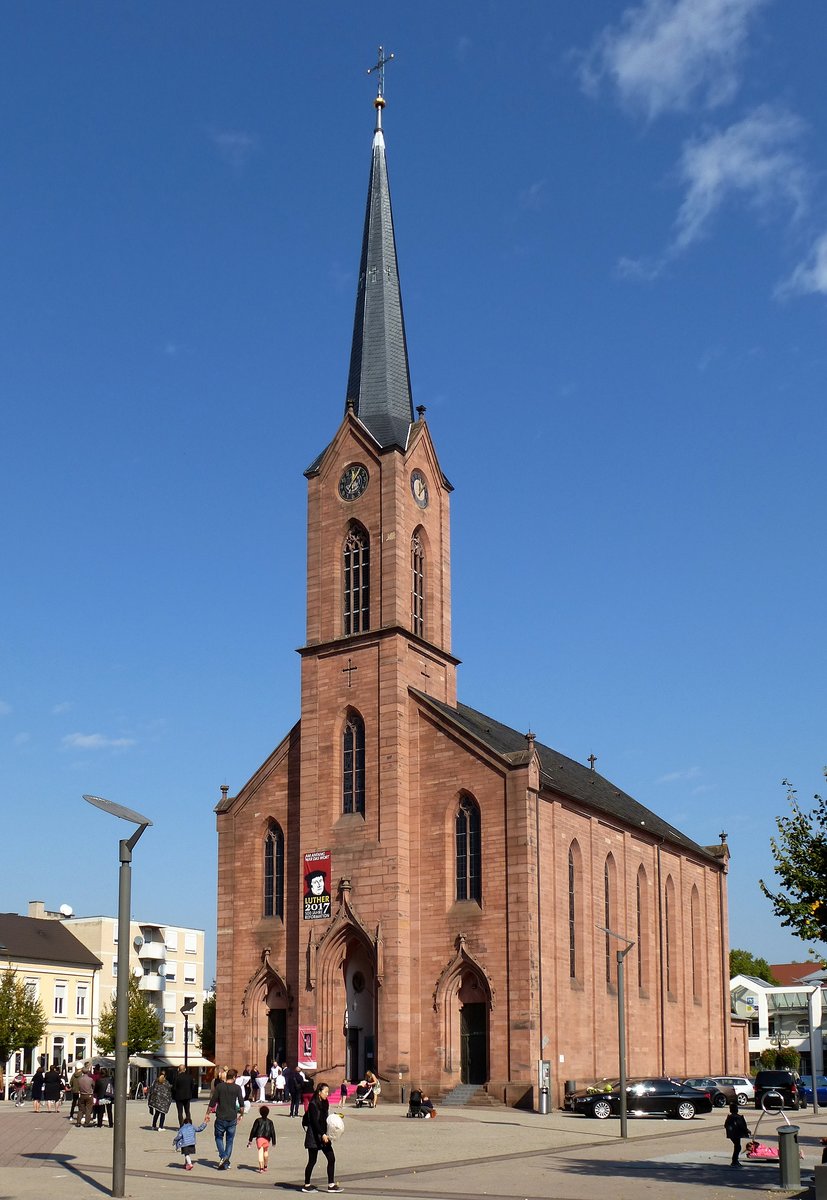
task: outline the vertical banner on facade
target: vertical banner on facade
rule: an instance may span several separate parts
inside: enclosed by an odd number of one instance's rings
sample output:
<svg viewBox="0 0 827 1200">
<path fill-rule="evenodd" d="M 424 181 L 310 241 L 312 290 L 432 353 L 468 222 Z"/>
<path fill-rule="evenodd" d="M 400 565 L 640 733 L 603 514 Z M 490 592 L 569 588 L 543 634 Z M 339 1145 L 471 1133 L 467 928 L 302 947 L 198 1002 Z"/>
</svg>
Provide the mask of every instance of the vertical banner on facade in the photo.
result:
<svg viewBox="0 0 827 1200">
<path fill-rule="evenodd" d="M 316 1054 L 317 1026 L 299 1026 L 298 1037 L 298 1067 L 303 1070 L 315 1070 L 317 1066 Z"/>
<path fill-rule="evenodd" d="M 331 915 L 331 851 L 317 851 L 304 854 L 304 881 L 303 920 L 328 919 Z"/>
</svg>

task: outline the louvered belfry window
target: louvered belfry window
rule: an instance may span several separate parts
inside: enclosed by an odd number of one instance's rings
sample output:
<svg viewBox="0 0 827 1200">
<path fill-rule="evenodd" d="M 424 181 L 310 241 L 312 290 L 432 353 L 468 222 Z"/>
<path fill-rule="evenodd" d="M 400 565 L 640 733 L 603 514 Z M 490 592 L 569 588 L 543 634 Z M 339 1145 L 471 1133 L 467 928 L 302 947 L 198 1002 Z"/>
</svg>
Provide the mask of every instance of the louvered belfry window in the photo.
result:
<svg viewBox="0 0 827 1200">
<path fill-rule="evenodd" d="M 363 719 L 356 713 L 350 713 L 344 727 L 343 736 L 343 793 L 342 812 L 365 814 L 365 729 Z"/>
<path fill-rule="evenodd" d="M 424 552 L 421 537 L 417 531 L 413 536 L 411 544 L 411 629 L 414 634 L 420 637 L 424 637 Z"/>
<path fill-rule="evenodd" d="M 344 634 L 349 635 L 365 631 L 370 628 L 370 544 L 368 535 L 362 527 L 354 524 L 348 532 L 344 547 L 344 583 L 343 614 Z"/>
</svg>

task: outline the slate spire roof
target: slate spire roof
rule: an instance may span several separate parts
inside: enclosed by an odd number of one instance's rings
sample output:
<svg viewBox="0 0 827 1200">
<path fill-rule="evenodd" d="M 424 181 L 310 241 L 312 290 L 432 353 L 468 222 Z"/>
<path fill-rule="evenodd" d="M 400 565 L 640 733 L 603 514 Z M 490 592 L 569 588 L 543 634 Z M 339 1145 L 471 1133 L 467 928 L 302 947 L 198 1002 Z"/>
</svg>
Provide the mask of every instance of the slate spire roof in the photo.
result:
<svg viewBox="0 0 827 1200">
<path fill-rule="evenodd" d="M 353 337 L 346 401 L 383 449 L 395 446 L 405 449 L 414 418 L 406 341 L 383 131 L 381 121 L 384 98 L 380 93 L 375 100 L 377 119 L 372 148 L 372 158 L 357 295 Z"/>
</svg>

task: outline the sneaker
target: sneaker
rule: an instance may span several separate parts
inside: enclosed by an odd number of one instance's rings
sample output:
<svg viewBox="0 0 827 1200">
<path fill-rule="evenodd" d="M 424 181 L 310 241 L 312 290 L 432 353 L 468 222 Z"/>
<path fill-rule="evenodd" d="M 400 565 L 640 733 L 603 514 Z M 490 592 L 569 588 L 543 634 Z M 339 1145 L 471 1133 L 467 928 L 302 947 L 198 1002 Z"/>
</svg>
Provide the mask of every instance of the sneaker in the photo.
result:
<svg viewBox="0 0 827 1200">
<path fill-rule="evenodd" d="M 339 1184 L 334 1182 L 329 1184 L 327 1188 L 328 1192 L 340 1192 L 343 1190 Z"/>
<path fill-rule="evenodd" d="M 318 1191 L 315 1185 L 309 1184 L 304 1184 L 301 1189 L 302 1192 L 307 1193 Z"/>
<path fill-rule="evenodd" d="M 193 1164 L 191 1163 L 186 1163 L 185 1166 L 185 1170 L 190 1172 L 193 1168 Z"/>
</svg>

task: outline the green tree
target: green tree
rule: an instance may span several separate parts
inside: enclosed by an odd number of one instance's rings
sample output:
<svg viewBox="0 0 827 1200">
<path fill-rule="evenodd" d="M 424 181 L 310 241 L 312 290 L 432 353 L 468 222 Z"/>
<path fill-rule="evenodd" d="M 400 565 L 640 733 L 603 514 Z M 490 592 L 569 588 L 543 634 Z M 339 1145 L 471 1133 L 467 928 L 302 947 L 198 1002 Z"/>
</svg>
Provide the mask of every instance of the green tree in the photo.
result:
<svg viewBox="0 0 827 1200">
<path fill-rule="evenodd" d="M 0 1063 L 5 1064 L 11 1055 L 20 1048 L 28 1049 L 36 1046 L 47 1029 L 47 1020 L 41 1002 L 31 996 L 25 984 L 14 969 L 7 968 L 0 979 Z"/>
<path fill-rule="evenodd" d="M 131 1055 L 157 1051 L 163 1037 L 163 1025 L 154 1008 L 143 993 L 139 990 L 138 976 L 130 974 L 128 986 L 128 1001 L 127 1051 Z M 101 1054 L 112 1055 L 115 1049 L 117 1002 L 114 995 L 101 1011 L 96 1042 Z"/>
<path fill-rule="evenodd" d="M 754 956 L 748 951 L 741 949 L 730 949 L 729 961 L 730 978 L 740 974 L 764 980 L 772 985 L 777 985 L 779 981 L 774 976 L 766 959 Z"/>
<path fill-rule="evenodd" d="M 203 1024 L 195 1026 L 195 1032 L 202 1054 L 210 1059 L 215 1057 L 216 1007 L 215 981 L 213 983 L 210 994 L 203 1002 Z"/>
<path fill-rule="evenodd" d="M 763 880 L 759 880 L 760 889 L 771 902 L 775 913 L 783 926 L 791 928 L 802 940 L 827 942 L 827 804 L 820 794 L 814 795 L 815 805 L 811 811 L 805 811 L 799 806 L 796 790 L 788 780 L 783 780 L 792 813 L 777 818 L 778 836 L 771 838 L 771 847 L 775 863 L 774 872 L 781 882 L 781 889 L 773 894 Z M 823 772 L 827 778 L 827 766 Z"/>
</svg>

